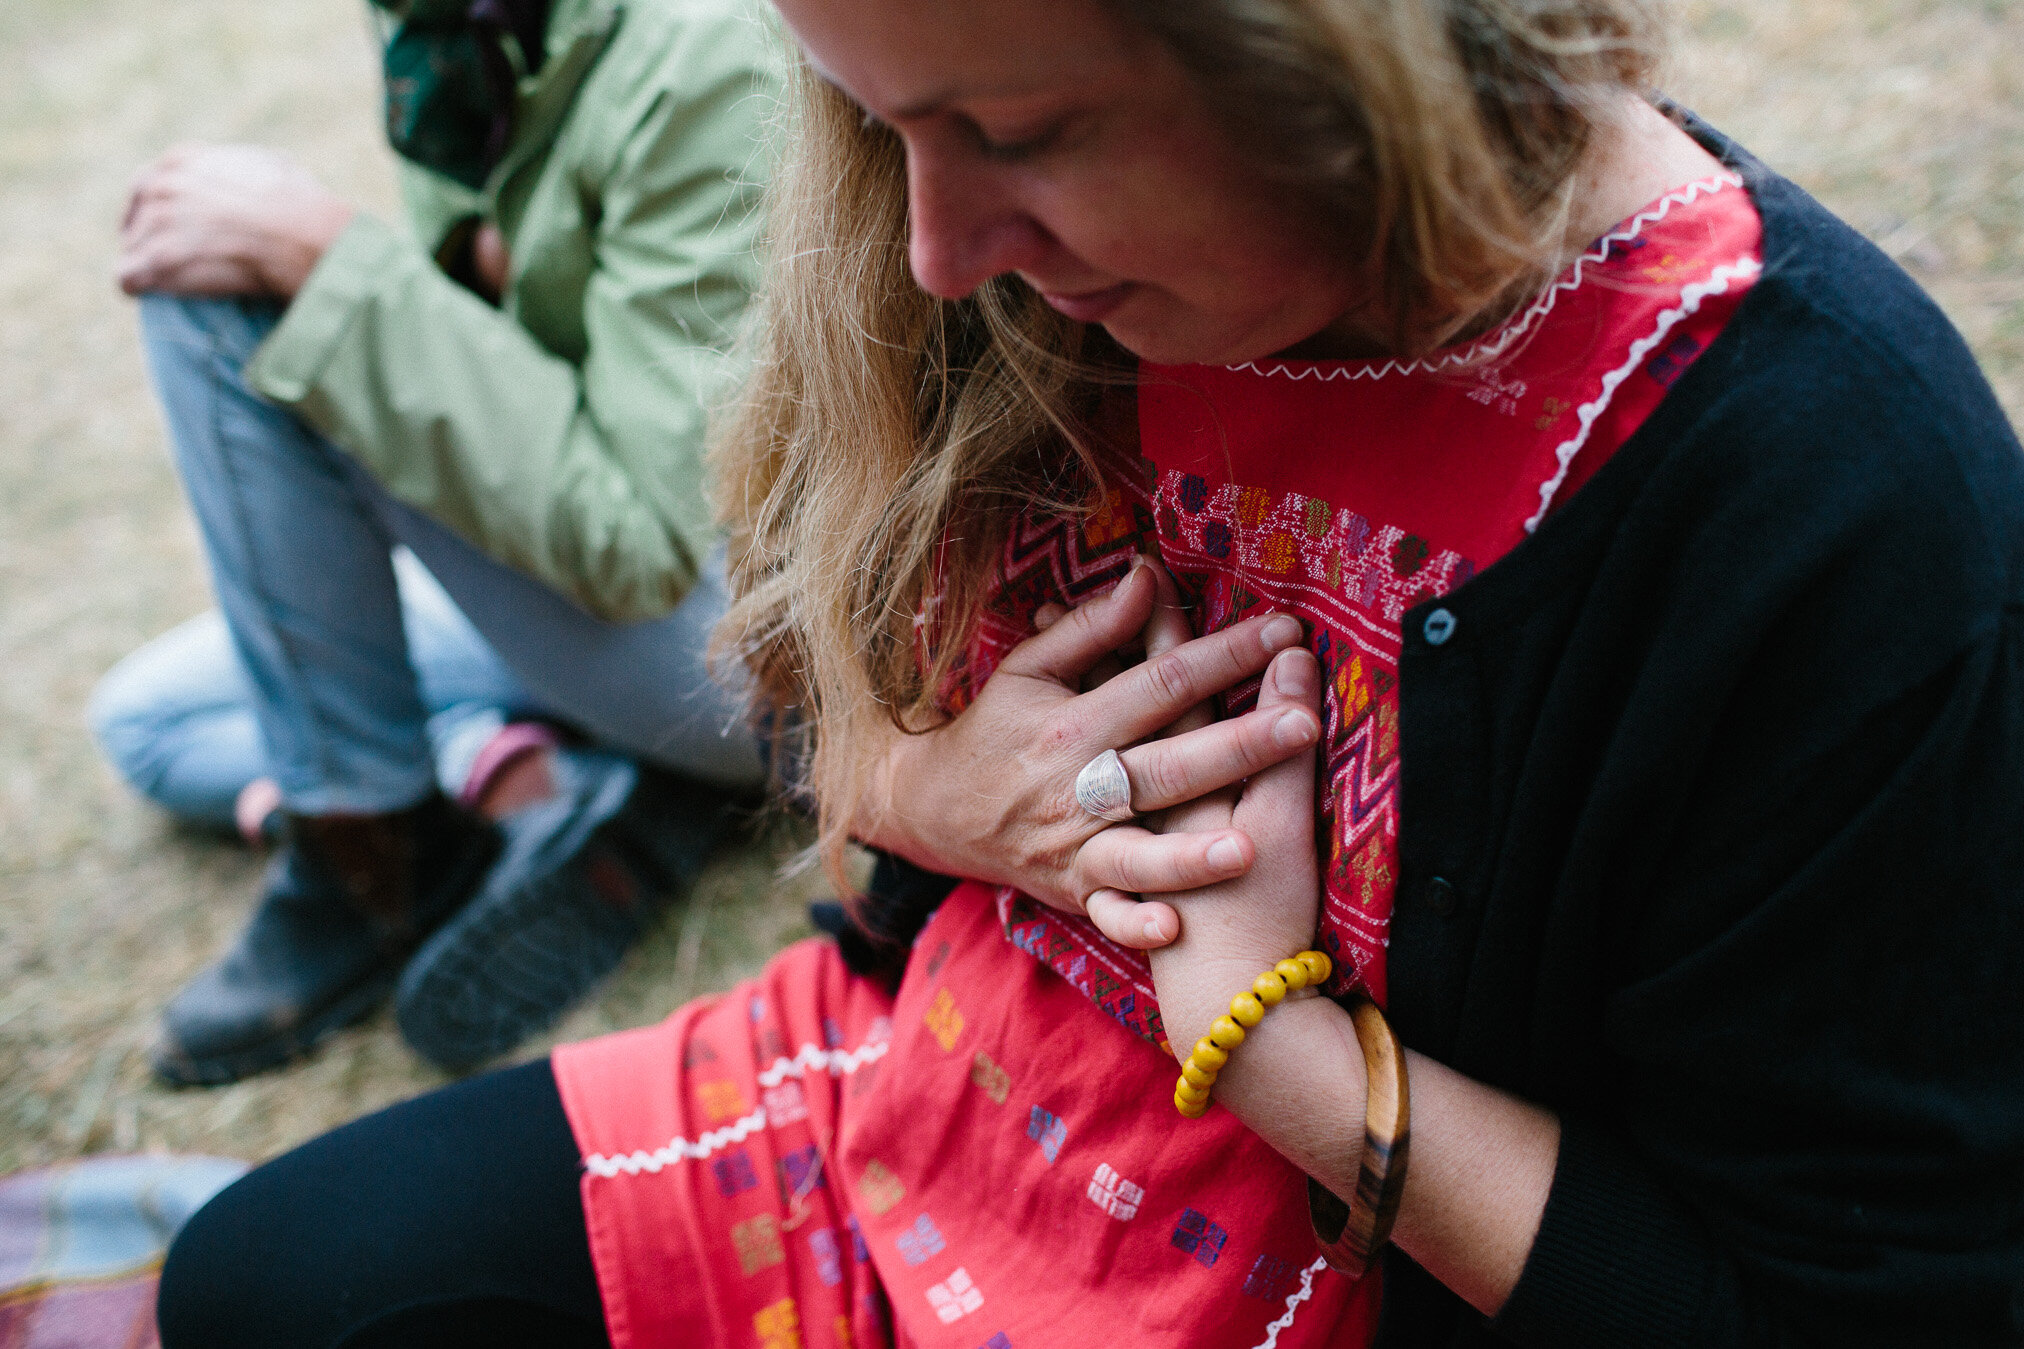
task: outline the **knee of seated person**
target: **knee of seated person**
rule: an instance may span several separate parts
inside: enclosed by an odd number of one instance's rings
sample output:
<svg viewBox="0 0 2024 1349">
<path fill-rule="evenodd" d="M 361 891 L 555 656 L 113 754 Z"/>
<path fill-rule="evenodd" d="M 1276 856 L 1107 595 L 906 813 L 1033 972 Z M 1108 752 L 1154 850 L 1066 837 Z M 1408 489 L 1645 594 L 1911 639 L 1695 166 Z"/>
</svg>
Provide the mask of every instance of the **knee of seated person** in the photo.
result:
<svg viewBox="0 0 2024 1349">
<path fill-rule="evenodd" d="M 248 1192 L 244 1178 L 216 1195 L 188 1221 L 172 1243 L 161 1272 L 157 1304 L 159 1336 L 163 1349 L 220 1349 L 276 1343 L 272 1336 L 278 1328 L 266 1323 L 259 1295 L 272 1287 L 257 1267 L 260 1261 L 286 1255 L 249 1240 Z"/>
<path fill-rule="evenodd" d="M 87 726 L 103 757 L 125 783 L 145 797 L 155 799 L 154 787 L 166 771 L 161 752 L 164 727 L 159 681 L 150 661 L 136 659 L 149 654 L 145 646 L 108 670 L 93 688 L 86 705 Z"/>
<path fill-rule="evenodd" d="M 148 706 L 140 699 L 144 691 L 123 669 L 123 665 L 117 665 L 98 680 L 88 699 L 85 712 L 88 727 L 102 754 L 123 780 L 136 787 L 145 776 L 145 750 L 151 737 L 147 734 Z"/>
<path fill-rule="evenodd" d="M 144 343 L 157 352 L 180 349 L 205 358 L 224 356 L 234 368 L 242 367 L 278 321 L 282 309 L 268 301 L 152 292 L 138 297 L 139 321 Z"/>
</svg>

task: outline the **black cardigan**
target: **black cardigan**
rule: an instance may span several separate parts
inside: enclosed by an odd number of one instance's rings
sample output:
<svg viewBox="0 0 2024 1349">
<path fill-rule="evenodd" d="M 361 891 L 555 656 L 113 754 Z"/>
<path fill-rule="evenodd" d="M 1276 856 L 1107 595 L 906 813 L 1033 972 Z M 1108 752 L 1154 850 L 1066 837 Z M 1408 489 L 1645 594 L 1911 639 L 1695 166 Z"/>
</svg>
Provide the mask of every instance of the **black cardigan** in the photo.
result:
<svg viewBox="0 0 2024 1349">
<path fill-rule="evenodd" d="M 1766 270 L 1734 317 L 1638 433 L 1537 535 L 1454 593 L 1408 613 L 1401 671 L 1401 874 L 1389 955 L 1392 1018 L 1403 1042 L 1462 1072 L 1558 1111 L 1565 1131 L 1537 1246 L 1508 1305 L 1487 1323 L 1397 1251 L 1388 1256 L 1381 1346 L 1977 1345 L 2019 1343 L 2024 1243 L 2024 457 L 1999 407 L 1946 318 L 1891 262 L 1795 187 L 1698 125 L 1695 133 L 1746 175 L 1763 218 Z M 1423 631 L 1436 608 L 1459 620 L 1438 647 Z"/>
</svg>

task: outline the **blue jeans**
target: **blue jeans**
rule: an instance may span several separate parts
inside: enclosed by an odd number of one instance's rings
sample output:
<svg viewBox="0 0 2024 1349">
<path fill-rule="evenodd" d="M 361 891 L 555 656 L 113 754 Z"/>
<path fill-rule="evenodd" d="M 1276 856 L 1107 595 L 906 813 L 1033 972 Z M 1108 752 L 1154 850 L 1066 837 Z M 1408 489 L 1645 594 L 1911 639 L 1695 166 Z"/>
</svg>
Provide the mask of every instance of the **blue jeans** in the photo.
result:
<svg viewBox="0 0 2024 1349">
<path fill-rule="evenodd" d="M 472 727 L 531 712 L 572 723 L 606 746 L 731 787 L 751 786 L 763 777 L 759 752 L 742 716 L 742 695 L 713 681 L 703 658 L 709 632 L 726 604 L 721 548 L 694 591 L 668 617 L 641 624 L 607 624 L 543 584 L 491 559 L 435 520 L 396 501 L 338 446 L 246 387 L 240 371 L 280 316 L 272 304 L 151 295 L 140 302 L 143 339 L 174 452 L 210 564 L 220 609 L 151 642 L 117 665 L 93 694 L 91 721 L 113 764 L 141 791 L 182 817 L 224 824 L 239 787 L 262 773 L 277 780 L 287 809 L 304 814 L 393 811 L 416 802 L 468 758 Z"/>
</svg>

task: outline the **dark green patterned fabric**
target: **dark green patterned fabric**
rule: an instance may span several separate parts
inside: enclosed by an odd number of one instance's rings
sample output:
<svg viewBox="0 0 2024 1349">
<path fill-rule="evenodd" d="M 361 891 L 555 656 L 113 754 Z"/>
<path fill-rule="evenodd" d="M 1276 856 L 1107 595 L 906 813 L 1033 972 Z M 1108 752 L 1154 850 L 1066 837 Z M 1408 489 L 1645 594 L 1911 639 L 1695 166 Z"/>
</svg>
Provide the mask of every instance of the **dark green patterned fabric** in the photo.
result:
<svg viewBox="0 0 2024 1349">
<path fill-rule="evenodd" d="M 539 36 L 547 7 L 545 0 L 415 0 L 399 7 L 381 3 L 401 19 L 383 53 L 386 134 L 396 153 L 475 190 L 481 187 L 509 144 L 518 76 L 539 67 L 542 48 Z"/>
</svg>

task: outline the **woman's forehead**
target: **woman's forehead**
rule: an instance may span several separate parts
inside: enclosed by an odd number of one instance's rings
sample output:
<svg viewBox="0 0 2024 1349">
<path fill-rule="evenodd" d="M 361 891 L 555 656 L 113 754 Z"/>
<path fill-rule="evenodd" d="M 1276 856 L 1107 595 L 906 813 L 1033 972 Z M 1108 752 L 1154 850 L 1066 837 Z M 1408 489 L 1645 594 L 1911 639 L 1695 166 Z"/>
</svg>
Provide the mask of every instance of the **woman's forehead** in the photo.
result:
<svg viewBox="0 0 2024 1349">
<path fill-rule="evenodd" d="M 779 10 L 813 68 L 881 117 L 895 118 L 922 114 L 949 102 L 1015 98 L 1059 90 L 1114 75 L 1118 62 L 1131 59 L 1138 37 L 1097 0 L 809 0 L 775 0 Z"/>
</svg>

